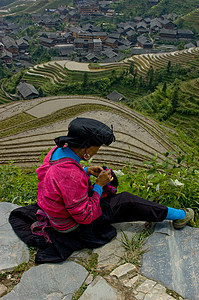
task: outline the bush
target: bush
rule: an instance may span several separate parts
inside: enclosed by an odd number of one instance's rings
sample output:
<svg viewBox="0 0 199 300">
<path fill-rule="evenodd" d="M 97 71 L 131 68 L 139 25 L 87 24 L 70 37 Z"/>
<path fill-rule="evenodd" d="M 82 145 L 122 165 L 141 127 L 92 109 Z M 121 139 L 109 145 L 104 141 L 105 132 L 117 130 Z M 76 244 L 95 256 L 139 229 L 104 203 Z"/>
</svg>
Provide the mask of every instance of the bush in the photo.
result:
<svg viewBox="0 0 199 300">
<path fill-rule="evenodd" d="M 0 183 L 1 181 L 0 190 L 0 201 L 4 201 L 9 202 L 20 205 L 28 205 L 37 202 L 37 184 L 38 182 L 35 168 L 27 172 L 16 166 L 11 162 L 10 164 L 4 165 L 0 167 Z"/>
<path fill-rule="evenodd" d="M 138 168 L 137 170 L 127 162 L 122 171 L 116 171 L 119 181 L 118 192 L 126 191 L 145 199 L 163 204 L 164 205 L 176 208 L 181 208 L 190 207 L 194 209 L 196 215 L 195 220 L 195 226 L 199 227 L 199 169 L 194 160 L 193 157 L 186 157 L 180 151 L 177 155 L 166 153 L 165 158 L 163 162 L 158 160 L 157 156 L 154 156 L 151 160 L 144 163 L 144 168 Z M 0 179 L 1 183 L 0 190 L 0 201 L 4 201 L 14 203 L 20 205 L 28 205 L 37 201 L 37 183 L 38 183 L 35 166 L 31 170 L 26 171 L 16 166 L 15 166 L 13 162 L 0 167 Z M 43 159 L 46 153 L 43 153 L 41 157 L 41 163 Z M 93 183 L 95 182 L 96 178 L 94 178 Z"/>
<path fill-rule="evenodd" d="M 198 168 L 195 164 L 193 158 L 186 157 L 180 153 L 176 158 L 166 153 L 164 162 L 159 162 L 157 156 L 154 156 L 152 160 L 144 163 L 145 169 L 140 168 L 136 170 L 128 164 L 122 170 L 124 174 L 119 179 L 119 187 L 118 192 L 127 191 L 140 197 L 146 199 L 160 203 L 164 205 L 176 208 L 182 208 L 189 207 L 193 208 L 196 214 L 196 224 L 199 228 L 199 172 Z"/>
</svg>

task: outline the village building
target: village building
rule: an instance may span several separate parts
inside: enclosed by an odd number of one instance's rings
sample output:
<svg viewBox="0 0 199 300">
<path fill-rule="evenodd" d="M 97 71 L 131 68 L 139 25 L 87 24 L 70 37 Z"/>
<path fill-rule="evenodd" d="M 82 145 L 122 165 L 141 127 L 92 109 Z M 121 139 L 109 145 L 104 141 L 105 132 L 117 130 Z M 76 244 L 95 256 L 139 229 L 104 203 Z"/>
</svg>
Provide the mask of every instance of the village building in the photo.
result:
<svg viewBox="0 0 199 300">
<path fill-rule="evenodd" d="M 114 91 L 107 95 L 106 97 L 110 100 L 118 102 L 124 100 L 125 100 L 125 96 L 119 93 L 115 90 Z"/>
<path fill-rule="evenodd" d="M 2 43 L 2 40 L 5 36 L 6 35 L 4 31 L 0 30 L 0 40 Z"/>
<path fill-rule="evenodd" d="M 80 38 L 76 38 L 74 41 L 74 46 L 76 50 L 81 49 L 83 49 L 84 45 L 84 39 Z"/>
<path fill-rule="evenodd" d="M 61 15 L 66 15 L 68 11 L 69 10 L 65 7 L 67 6 L 60 6 L 59 8 L 58 6 L 57 13 L 59 13 Z"/>
<path fill-rule="evenodd" d="M 176 28 L 177 27 L 176 24 L 175 24 L 171 21 L 167 19 L 164 19 L 159 22 L 161 23 L 163 28 L 166 29 L 171 29 L 172 30 Z"/>
<path fill-rule="evenodd" d="M 98 61 L 98 57 L 94 54 L 92 53 L 90 53 L 85 56 L 85 60 L 95 63 Z"/>
<path fill-rule="evenodd" d="M 193 43 L 189 43 L 184 45 L 184 49 L 187 49 L 196 47 Z"/>
<path fill-rule="evenodd" d="M 82 30 L 78 32 L 77 37 L 78 38 L 80 38 L 88 40 L 92 40 L 93 38 L 93 34 L 91 32 L 87 31 L 84 31 Z"/>
<path fill-rule="evenodd" d="M 137 39 L 137 42 L 138 46 L 144 49 L 151 49 L 153 48 L 153 44 L 151 40 L 150 40 L 146 37 L 142 35 L 143 36 L 139 36 Z"/>
<path fill-rule="evenodd" d="M 12 53 L 14 55 L 12 56 L 17 56 L 18 52 L 18 46 L 15 40 L 12 38 L 8 36 L 4 36 L 6 37 L 2 38 L 2 42 L 4 45 L 6 50 Z"/>
<path fill-rule="evenodd" d="M 1 54 L 4 50 L 4 45 L 1 41 L 0 43 L 0 52 Z"/>
<path fill-rule="evenodd" d="M 136 28 L 137 30 L 140 34 L 149 33 L 149 28 L 148 30 L 147 25 L 145 22 L 141 22 L 137 24 Z"/>
<path fill-rule="evenodd" d="M 74 46 L 73 42 L 72 44 L 66 43 L 68 44 L 56 44 L 54 48 L 57 52 L 59 56 L 63 57 L 64 56 L 68 56 L 66 55 L 74 53 Z"/>
<path fill-rule="evenodd" d="M 93 51 L 96 53 L 100 53 L 102 50 L 102 43 L 101 39 L 93 39 Z"/>
<path fill-rule="evenodd" d="M 113 49 L 109 48 L 107 50 L 106 48 L 103 52 L 102 50 L 102 53 L 106 58 L 111 59 L 116 58 L 118 55 Z"/>
<path fill-rule="evenodd" d="M 41 37 L 39 38 L 40 44 L 44 47 L 45 47 L 49 48 L 54 47 L 55 43 L 52 39 L 47 38 L 43 37 Z"/>
<path fill-rule="evenodd" d="M 109 38 L 109 37 L 105 40 L 104 45 L 105 45 L 109 47 L 115 49 L 116 47 L 117 49 L 118 43 L 117 39 Z"/>
<path fill-rule="evenodd" d="M 136 17 L 132 20 L 136 23 L 138 23 L 142 21 L 144 19 L 141 17 L 137 17 L 139 16 Z"/>
<path fill-rule="evenodd" d="M 65 33 L 64 33 L 62 37 L 63 37 L 65 42 L 69 44 L 75 43 L 74 42 L 75 38 L 74 37 L 72 34 L 73 33 L 67 32 Z"/>
<path fill-rule="evenodd" d="M 23 50 L 27 50 L 29 47 L 29 43 L 25 40 L 23 39 L 25 38 L 20 38 L 20 39 L 16 41 L 18 46 L 18 50 L 20 51 Z"/>
<path fill-rule="evenodd" d="M 26 100 L 29 99 L 35 98 L 39 96 L 39 93 L 34 86 L 25 82 L 21 83 L 17 86 L 17 88 L 18 92 L 21 97 L 22 95 L 22 98 Z"/>
<path fill-rule="evenodd" d="M 87 5 L 83 4 L 78 7 L 78 11 L 81 17 L 82 16 L 90 16 L 94 15 L 99 14 L 99 4 L 97 3 L 89 3 L 85 4 Z"/>
<path fill-rule="evenodd" d="M 162 28 L 162 26 L 161 22 L 156 19 L 155 19 L 151 21 L 150 26 L 150 32 L 155 33 L 153 34 L 157 34 Z"/>
<path fill-rule="evenodd" d="M 168 40 L 176 40 L 177 38 L 177 30 L 163 29 L 162 28 L 159 34 L 161 39 Z"/>
<path fill-rule="evenodd" d="M 178 38 L 181 39 L 192 39 L 194 35 L 194 33 L 192 31 L 183 29 L 178 29 L 177 34 Z"/>
<path fill-rule="evenodd" d="M 105 32 L 101 32 L 103 31 L 98 32 L 94 31 L 96 32 L 92 32 L 93 38 L 94 39 L 101 39 L 103 43 L 105 41 L 107 37 L 107 33 Z"/>
<path fill-rule="evenodd" d="M 1 55 L 1 58 L 2 62 L 6 64 L 7 65 L 11 65 L 12 63 L 12 53 L 6 50 L 4 50 Z"/>
<path fill-rule="evenodd" d="M 159 0 L 148 0 L 148 3 L 152 6 L 156 5 L 161 1 Z"/>
</svg>

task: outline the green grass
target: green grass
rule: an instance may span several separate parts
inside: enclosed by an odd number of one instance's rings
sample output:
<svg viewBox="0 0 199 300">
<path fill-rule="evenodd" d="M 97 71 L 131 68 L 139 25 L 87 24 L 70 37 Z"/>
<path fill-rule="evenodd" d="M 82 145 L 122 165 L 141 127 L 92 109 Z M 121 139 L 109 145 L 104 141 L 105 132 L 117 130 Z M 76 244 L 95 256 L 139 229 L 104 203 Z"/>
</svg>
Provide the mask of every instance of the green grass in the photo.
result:
<svg viewBox="0 0 199 300">
<path fill-rule="evenodd" d="M 198 31 L 199 33 L 199 11 L 196 9 L 194 9 L 194 10 L 182 17 L 177 19 L 176 23 L 177 25 L 181 22 L 183 22 L 183 28 L 195 29 L 197 33 Z"/>
<path fill-rule="evenodd" d="M 135 265 L 138 267 L 142 266 L 141 265 L 141 258 L 145 251 L 143 250 L 142 249 L 145 239 L 152 233 L 149 231 L 143 231 L 142 233 L 133 235 L 134 236 L 130 239 L 123 231 L 122 243 L 126 251 L 123 260 L 124 258 L 125 263 L 130 263 Z"/>
</svg>

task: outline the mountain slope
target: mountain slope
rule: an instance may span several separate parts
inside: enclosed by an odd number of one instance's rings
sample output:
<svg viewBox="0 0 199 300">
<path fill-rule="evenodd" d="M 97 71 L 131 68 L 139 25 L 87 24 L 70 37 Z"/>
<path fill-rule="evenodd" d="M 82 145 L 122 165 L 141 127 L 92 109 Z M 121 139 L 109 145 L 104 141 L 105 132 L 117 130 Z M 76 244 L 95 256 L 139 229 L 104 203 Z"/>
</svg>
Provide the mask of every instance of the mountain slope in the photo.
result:
<svg viewBox="0 0 199 300">
<path fill-rule="evenodd" d="M 171 13 L 175 13 L 179 15 L 183 15 L 187 14 L 192 11 L 195 10 L 198 4 L 198 1 L 196 0 L 161 0 L 158 4 L 149 9 L 147 13 L 152 16 L 157 16 Z"/>
</svg>

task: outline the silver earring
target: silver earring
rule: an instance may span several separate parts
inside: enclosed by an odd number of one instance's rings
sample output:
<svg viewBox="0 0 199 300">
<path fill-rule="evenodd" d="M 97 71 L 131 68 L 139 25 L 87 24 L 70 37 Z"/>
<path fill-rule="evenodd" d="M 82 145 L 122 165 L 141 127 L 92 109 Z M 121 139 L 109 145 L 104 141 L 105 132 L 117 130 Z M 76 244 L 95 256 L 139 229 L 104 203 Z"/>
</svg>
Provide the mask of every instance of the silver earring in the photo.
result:
<svg viewBox="0 0 199 300">
<path fill-rule="evenodd" d="M 85 161 L 87 161 L 91 158 L 90 154 L 86 153 L 85 152 L 83 156 Z"/>
</svg>

